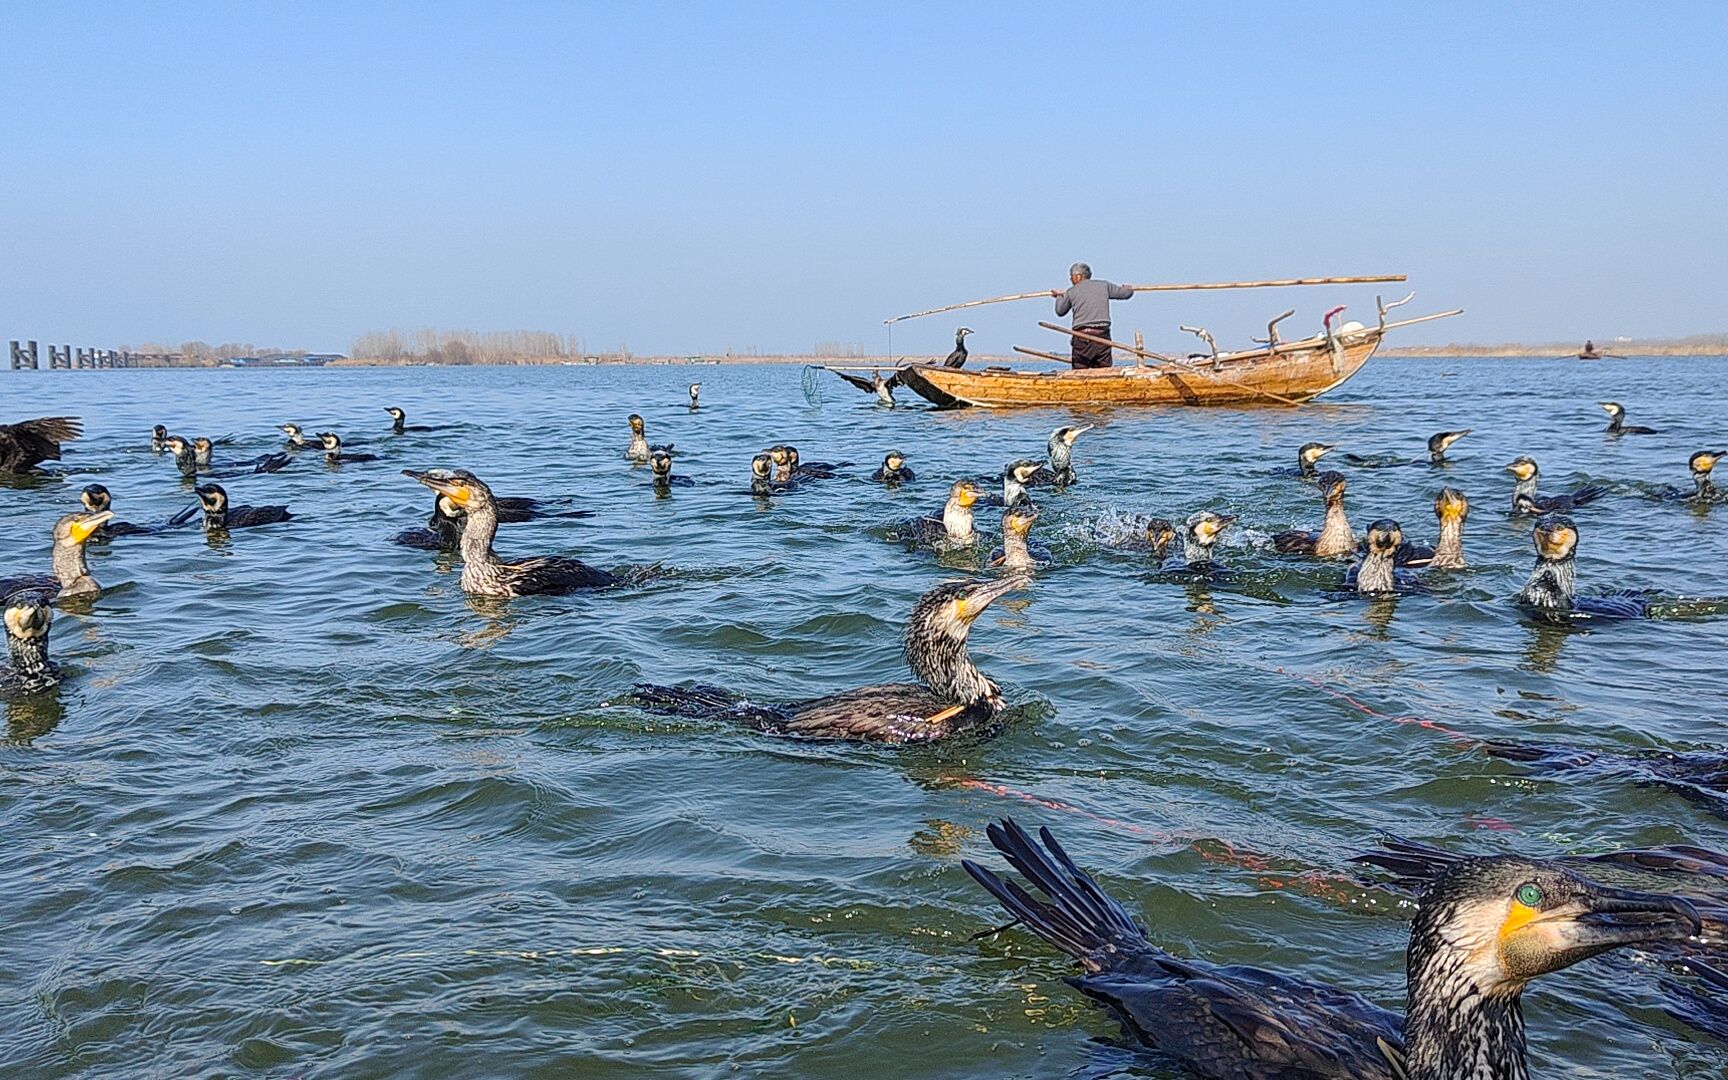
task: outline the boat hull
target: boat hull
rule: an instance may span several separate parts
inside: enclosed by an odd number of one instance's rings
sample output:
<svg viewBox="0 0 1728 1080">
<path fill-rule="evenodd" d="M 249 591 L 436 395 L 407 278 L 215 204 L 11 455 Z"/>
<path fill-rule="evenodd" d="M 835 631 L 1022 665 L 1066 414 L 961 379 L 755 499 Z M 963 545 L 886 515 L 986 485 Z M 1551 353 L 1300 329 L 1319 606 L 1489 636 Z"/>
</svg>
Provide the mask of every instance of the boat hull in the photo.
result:
<svg viewBox="0 0 1728 1080">
<path fill-rule="evenodd" d="M 1264 350 L 1225 357 L 1216 370 L 1210 361 L 1200 360 L 1188 365 L 1128 365 L 1102 369 L 1040 371 L 1009 368 L 955 369 L 933 364 L 914 364 L 901 369 L 901 380 L 908 388 L 941 407 L 1013 408 L 1051 406 L 1142 405 L 1300 405 L 1338 386 L 1359 371 L 1380 345 L 1381 333 L 1372 331 L 1339 342 L 1336 349 L 1322 342 L 1306 347 L 1284 348 L 1275 353 Z"/>
</svg>

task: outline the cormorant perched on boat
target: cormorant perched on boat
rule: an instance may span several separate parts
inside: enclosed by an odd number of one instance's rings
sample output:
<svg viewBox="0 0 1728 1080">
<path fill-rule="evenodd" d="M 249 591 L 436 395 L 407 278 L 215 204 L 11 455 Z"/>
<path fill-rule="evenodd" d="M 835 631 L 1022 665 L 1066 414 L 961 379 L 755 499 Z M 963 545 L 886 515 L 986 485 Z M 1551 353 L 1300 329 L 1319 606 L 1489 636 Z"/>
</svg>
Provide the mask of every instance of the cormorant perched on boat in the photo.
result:
<svg viewBox="0 0 1728 1080">
<path fill-rule="evenodd" d="M 1530 981 L 1617 947 L 1689 940 L 1703 926 L 1695 907 L 1681 897 L 1605 887 L 1552 863 L 1515 857 L 1469 858 L 1441 871 L 1424 891 L 1408 943 L 1406 1013 L 1402 1017 L 1346 990 L 1261 968 L 1179 958 L 1153 945 L 1144 926 L 1077 865 L 1047 828 L 1039 830 L 1042 846 L 1010 818 L 988 828 L 991 844 L 1045 899 L 967 859 L 962 865 L 1018 922 L 1080 963 L 1084 973 L 1066 981 L 1116 1015 L 1130 1037 L 1208 1080 L 1518 1080 L 1528 1075 L 1520 995 Z"/>
<path fill-rule="evenodd" d="M 1048 471 L 1042 462 L 1032 459 L 1019 459 L 1005 466 L 1002 474 L 1004 506 L 1012 506 L 1020 502 L 1030 500 L 1027 487 L 1034 482 L 1041 471 Z"/>
<path fill-rule="evenodd" d="M 151 452 L 160 453 L 166 449 L 165 442 L 168 437 L 168 432 L 164 424 L 153 425 L 150 446 Z"/>
<path fill-rule="evenodd" d="M 1079 436 L 1093 429 L 1095 424 L 1058 427 L 1047 440 L 1048 467 L 1037 475 L 1030 483 L 1049 483 L 1059 487 L 1065 487 L 1075 482 L 1077 477 L 1071 463 L 1073 446 Z"/>
<path fill-rule="evenodd" d="M 1029 530 L 1040 514 L 1038 510 L 1029 500 L 1005 508 L 1002 516 L 1003 546 L 991 553 L 989 565 L 1002 567 L 1010 571 L 1028 572 L 1052 561 L 1048 549 L 1030 547 L 1028 541 Z"/>
<path fill-rule="evenodd" d="M 1466 565 L 1462 547 L 1462 531 L 1469 512 L 1468 500 L 1462 492 L 1447 486 L 1436 497 L 1433 505 L 1438 524 L 1438 540 L 1432 547 L 1407 542 L 1401 545 L 1395 556 L 1396 565 L 1402 567 L 1426 567 L 1438 569 L 1459 569 Z"/>
<path fill-rule="evenodd" d="M 195 489 L 203 512 L 203 528 L 206 533 L 217 533 L 239 528 L 252 527 L 284 522 L 293 518 L 286 505 L 248 506 L 231 506 L 227 492 L 219 483 L 198 485 Z"/>
<path fill-rule="evenodd" d="M 988 730 L 1004 706 L 999 688 L 973 664 L 966 642 L 971 625 L 996 598 L 1027 585 L 1026 577 L 1012 576 L 988 582 L 948 582 L 929 591 L 915 605 L 904 632 L 903 649 L 907 665 L 920 682 L 877 685 L 794 703 L 764 704 L 711 685 L 680 688 L 639 684 L 631 697 L 641 706 L 678 715 L 723 718 L 773 735 L 893 743 L 930 742 Z"/>
<path fill-rule="evenodd" d="M 79 417 L 38 417 L 13 424 L 0 424 L 0 473 L 22 474 L 34 471 L 41 462 L 61 459 L 60 443 L 82 437 L 82 426 Z"/>
<path fill-rule="evenodd" d="M 755 454 L 751 461 L 752 478 L 750 490 L 753 495 L 761 497 L 784 493 L 791 489 L 787 484 L 773 480 L 774 461 L 768 452 Z"/>
<path fill-rule="evenodd" d="M 92 536 L 97 539 L 106 539 L 119 536 L 146 535 L 158 533 L 187 524 L 198 512 L 198 506 L 191 506 L 163 522 L 149 525 L 140 525 L 118 520 L 111 520 L 102 525 Z M 92 484 L 85 487 L 80 494 L 81 503 L 88 512 L 97 513 L 111 510 L 111 495 L 107 488 L 100 484 Z"/>
<path fill-rule="evenodd" d="M 689 385 L 689 407 L 691 411 L 697 411 L 699 408 L 699 394 L 701 386 L 701 382 L 694 382 Z"/>
<path fill-rule="evenodd" d="M 957 329 L 955 339 L 955 349 L 942 361 L 945 367 L 957 369 L 963 367 L 967 361 L 969 354 L 965 342 L 965 337 L 975 332 L 971 328 L 963 326 Z"/>
<path fill-rule="evenodd" d="M 916 476 L 913 470 L 905 464 L 906 459 L 903 454 L 896 450 L 890 450 L 884 457 L 882 466 L 872 474 L 871 479 L 877 482 L 896 484 L 915 480 Z"/>
<path fill-rule="evenodd" d="M 1650 593 L 1642 590 L 1621 590 L 1584 596 L 1576 595 L 1575 562 L 1578 533 L 1574 522 L 1564 515 L 1552 514 L 1538 519 L 1531 533 L 1538 558 L 1529 578 L 1517 597 L 1518 604 L 1534 615 L 1545 617 L 1583 616 L 1608 619 L 1628 619 L 1649 617 L 1650 612 Z"/>
<path fill-rule="evenodd" d="M 954 483 L 940 513 L 904 521 L 890 530 L 890 538 L 919 544 L 956 543 L 971 543 L 976 537 L 973 508 L 980 498 L 979 486 L 973 481 L 964 479 Z"/>
<path fill-rule="evenodd" d="M 435 430 L 431 427 L 423 425 L 407 425 L 405 412 L 401 408 L 393 406 L 388 406 L 384 409 L 392 418 L 392 434 L 400 435 L 410 432 L 425 432 Z"/>
<path fill-rule="evenodd" d="M 296 451 L 306 449 L 321 449 L 321 444 L 314 440 L 307 440 L 300 425 L 292 423 L 284 423 L 278 426 L 287 436 L 287 448 Z"/>
<path fill-rule="evenodd" d="M 1610 416 L 1610 421 L 1605 430 L 1609 433 L 1614 435 L 1637 434 L 1656 434 L 1658 430 L 1645 426 L 1625 424 L 1625 408 L 1617 402 L 1606 401 L 1597 403 Z"/>
<path fill-rule="evenodd" d="M 861 390 L 874 393 L 878 399 L 878 403 L 892 409 L 896 404 L 893 395 L 893 390 L 902 384 L 898 371 L 885 379 L 879 370 L 872 370 L 868 379 L 848 372 L 836 370 L 833 372 L 845 381 Z"/>
<path fill-rule="evenodd" d="M 1538 495 L 1539 468 L 1535 460 L 1527 456 L 1521 456 L 1504 467 L 1517 478 L 1513 496 L 1513 513 L 1518 514 L 1565 512 L 1597 500 L 1607 493 L 1608 488 L 1598 485 L 1588 485 L 1566 494 L 1546 497 Z"/>
<path fill-rule="evenodd" d="M 499 521 L 495 497 L 488 486 L 467 470 L 433 473 L 404 470 L 404 474 L 449 499 L 451 504 L 467 516 L 458 547 L 464 563 L 459 586 L 468 594 L 501 597 L 547 594 L 555 595 L 619 584 L 618 577 L 570 557 L 552 555 L 512 561 L 501 560 L 492 547 Z"/>
<path fill-rule="evenodd" d="M 324 451 L 326 464 L 365 463 L 379 460 L 378 455 L 363 453 L 356 454 L 345 451 L 340 436 L 332 432 L 318 433 L 317 437 Z"/>
<path fill-rule="evenodd" d="M 49 689 L 61 682 L 60 670 L 47 653 L 53 615 L 48 598 L 40 592 L 26 591 L 5 598 L 3 618 L 7 657 L 5 665 L 0 667 L 0 693 L 10 696 L 34 693 Z"/>
<path fill-rule="evenodd" d="M 1366 457 L 1352 453 L 1343 456 L 1352 466 L 1373 468 L 1428 464 L 1437 467 L 1448 465 L 1445 455 L 1448 449 L 1456 442 L 1471 433 L 1472 429 L 1439 432 L 1427 438 L 1427 459 L 1410 460 L 1390 457 Z"/>
<path fill-rule="evenodd" d="M 670 494 L 671 487 L 694 487 L 694 480 L 685 476 L 673 476 L 672 471 L 672 456 L 664 450 L 653 450 L 650 455 L 651 483 L 656 492 L 660 494 Z"/>
<path fill-rule="evenodd" d="M 1363 596 L 1383 596 L 1424 590 L 1420 580 L 1411 572 L 1399 569 L 1396 562 L 1397 554 L 1405 539 L 1400 523 L 1391 519 L 1381 519 L 1369 524 L 1361 559 L 1345 573 L 1344 588 Z"/>
<path fill-rule="evenodd" d="M 111 511 L 78 511 L 58 518 L 52 530 L 51 573 L 19 576 L 0 580 L 0 599 L 22 591 L 44 591 L 58 598 L 99 594 L 101 588 L 91 575 L 85 557 L 85 547 L 88 541 L 113 515 Z"/>
<path fill-rule="evenodd" d="M 1665 498 L 1700 503 L 1714 503 L 1724 501 L 1724 492 L 1715 486 L 1711 475 L 1715 464 L 1722 458 L 1728 455 L 1728 451 L 1718 452 L 1700 451 L 1691 455 L 1689 462 L 1690 473 L 1695 486 L 1691 491 L 1670 487 Z"/>
<path fill-rule="evenodd" d="M 802 462 L 797 448 L 791 445 L 787 445 L 782 448 L 786 458 L 786 464 L 791 480 L 799 481 L 836 478 L 839 474 L 839 470 L 853 465 L 850 461 L 837 463 L 821 462 Z"/>
<path fill-rule="evenodd" d="M 1185 571 L 1210 575 L 1216 573 L 1227 572 L 1227 568 L 1213 558 L 1213 547 L 1226 527 L 1238 520 L 1237 515 L 1221 515 L 1205 510 L 1192 514 L 1187 520 L 1183 534 L 1183 552 L 1167 559 L 1162 568 L 1166 571 Z"/>
<path fill-rule="evenodd" d="M 1319 474 L 1315 464 L 1320 458 L 1335 449 L 1335 444 L 1328 444 L 1317 442 L 1304 443 L 1299 449 L 1297 466 L 1291 475 L 1296 475 L 1304 479 L 1312 480 Z"/>
<path fill-rule="evenodd" d="M 1328 558 L 1351 554 L 1355 547 L 1355 540 L 1344 509 L 1344 496 L 1348 482 L 1343 475 L 1334 471 L 1317 474 L 1316 483 L 1323 493 L 1326 509 L 1322 527 L 1318 532 L 1293 530 L 1277 533 L 1272 537 L 1275 550 L 1287 553 L 1296 553 Z"/>
</svg>

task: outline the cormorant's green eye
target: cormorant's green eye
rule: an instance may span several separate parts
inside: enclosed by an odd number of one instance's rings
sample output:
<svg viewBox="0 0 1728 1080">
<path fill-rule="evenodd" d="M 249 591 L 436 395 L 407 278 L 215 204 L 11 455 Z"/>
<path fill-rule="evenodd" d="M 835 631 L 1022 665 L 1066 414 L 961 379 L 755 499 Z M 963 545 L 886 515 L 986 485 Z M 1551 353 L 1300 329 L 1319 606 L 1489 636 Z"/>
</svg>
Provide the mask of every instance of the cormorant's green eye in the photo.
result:
<svg viewBox="0 0 1728 1080">
<path fill-rule="evenodd" d="M 1534 908 L 1540 906 L 1544 898 L 1543 890 L 1534 883 L 1527 883 L 1520 886 L 1515 893 L 1515 899 L 1524 906 Z"/>
</svg>

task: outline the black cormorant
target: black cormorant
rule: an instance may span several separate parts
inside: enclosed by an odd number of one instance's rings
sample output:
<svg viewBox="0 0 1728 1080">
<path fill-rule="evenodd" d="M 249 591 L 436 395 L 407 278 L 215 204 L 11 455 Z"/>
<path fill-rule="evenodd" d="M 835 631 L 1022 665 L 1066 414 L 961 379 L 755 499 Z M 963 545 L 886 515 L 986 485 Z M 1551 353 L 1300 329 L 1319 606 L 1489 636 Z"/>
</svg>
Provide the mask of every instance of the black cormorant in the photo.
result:
<svg viewBox="0 0 1728 1080">
<path fill-rule="evenodd" d="M 834 373 L 848 383 L 866 392 L 875 393 L 878 403 L 891 409 L 895 407 L 893 390 L 902 384 L 898 371 L 884 379 L 880 370 L 871 370 L 869 379 L 844 371 L 835 370 Z"/>
<path fill-rule="evenodd" d="M 1060 427 L 1051 434 L 1047 442 L 1049 482 L 1059 487 L 1064 487 L 1075 482 L 1077 477 L 1072 465 L 1072 452 L 1074 444 L 1080 435 L 1093 429 L 1096 425 L 1087 424 Z M 1032 482 L 1044 482 L 1042 474 Z"/>
<path fill-rule="evenodd" d="M 672 455 L 663 450 L 653 450 L 650 456 L 651 484 L 657 493 L 669 494 L 672 487 L 694 487 L 694 480 L 685 476 L 674 476 L 672 472 Z"/>
<path fill-rule="evenodd" d="M 1446 453 L 1454 443 L 1471 433 L 1472 429 L 1460 429 L 1462 430 L 1440 432 L 1433 435 L 1427 440 L 1428 460 L 1431 465 L 1440 466 L 1447 464 Z"/>
<path fill-rule="evenodd" d="M 155 424 L 152 429 L 150 448 L 152 452 L 161 453 L 166 449 L 165 442 L 168 436 L 168 432 L 164 424 Z"/>
<path fill-rule="evenodd" d="M 1335 444 L 1328 444 L 1317 442 L 1308 442 L 1299 447 L 1297 465 L 1289 474 L 1312 480 L 1318 475 L 1316 464 L 1319 459 L 1335 449 Z"/>
<path fill-rule="evenodd" d="M 183 510 L 163 522 L 147 525 L 142 525 L 116 520 L 109 520 L 93 534 L 93 538 L 104 539 L 113 537 L 154 534 L 185 525 L 198 513 L 199 508 L 195 505 Z M 109 490 L 101 484 L 92 484 L 85 487 L 80 494 L 80 500 L 86 510 L 93 513 L 110 511 L 112 499 Z"/>
<path fill-rule="evenodd" d="M 404 474 L 447 498 L 466 518 L 458 547 L 463 561 L 460 588 L 473 595 L 500 597 L 566 593 L 618 584 L 620 578 L 571 557 L 552 555 L 509 561 L 501 560 L 492 547 L 499 521 L 495 498 L 489 487 L 466 469 L 434 473 L 405 470 Z"/>
<path fill-rule="evenodd" d="M 991 553 L 989 565 L 1015 572 L 1029 572 L 1052 560 L 1048 549 L 1030 547 L 1028 540 L 1029 530 L 1039 517 L 1039 511 L 1029 500 L 1005 508 L 1002 517 L 1003 546 Z"/>
<path fill-rule="evenodd" d="M 1713 468 L 1719 460 L 1728 455 L 1728 451 L 1718 452 L 1700 451 L 1689 457 L 1689 471 L 1695 487 L 1690 491 L 1672 487 L 1668 489 L 1665 498 L 1702 504 L 1724 502 L 1724 492 L 1715 486 L 1712 477 Z"/>
<path fill-rule="evenodd" d="M 1030 498 L 1026 487 L 1036 481 L 1041 471 L 1047 471 L 1043 463 L 1033 459 L 1018 459 L 1005 466 L 1001 477 L 1003 485 L 1003 506 L 1011 506 Z"/>
<path fill-rule="evenodd" d="M 849 461 L 836 463 L 824 462 L 802 462 L 797 447 L 790 445 L 782 446 L 786 459 L 786 464 L 791 480 L 800 481 L 837 478 L 840 470 L 854 464 Z"/>
<path fill-rule="evenodd" d="M 170 435 L 164 441 L 164 447 L 173 457 L 176 465 L 183 476 L 190 478 L 202 473 L 209 473 L 212 465 L 213 441 L 203 436 L 189 441 L 180 436 Z M 285 451 L 261 455 L 247 461 L 235 463 L 234 467 L 211 476 L 223 478 L 278 472 L 291 462 L 290 456 Z"/>
<path fill-rule="evenodd" d="M 0 667 L 0 692 L 9 696 L 34 693 L 49 689 L 61 682 L 60 670 L 47 654 L 53 614 L 48 597 L 40 592 L 24 591 L 5 598 L 3 618 L 7 657 L 5 665 Z"/>
<path fill-rule="evenodd" d="M 1344 496 L 1347 486 L 1346 478 L 1338 472 L 1328 471 L 1317 475 L 1316 482 L 1324 497 L 1326 510 L 1321 529 L 1316 531 L 1291 530 L 1275 534 L 1272 539 L 1275 550 L 1280 552 L 1305 554 L 1325 558 L 1349 555 L 1355 548 L 1354 536 L 1344 510 Z"/>
<path fill-rule="evenodd" d="M 326 463 L 334 465 L 338 464 L 371 462 L 379 460 L 378 455 L 363 453 L 350 453 L 344 450 L 340 436 L 332 432 L 324 432 L 316 435 L 325 454 Z"/>
<path fill-rule="evenodd" d="M 784 704 L 763 704 L 741 694 L 710 686 L 680 688 L 639 684 L 632 698 L 641 706 L 678 715 L 723 718 L 775 735 L 895 743 L 929 742 L 990 729 L 1004 706 L 999 688 L 974 665 L 966 644 L 971 625 L 996 598 L 1025 586 L 1025 577 L 1011 576 L 987 582 L 949 582 L 930 590 L 915 605 L 903 635 L 903 653 L 908 666 L 919 682 L 876 685 L 820 698 Z"/>
<path fill-rule="evenodd" d="M 1238 519 L 1236 515 L 1220 515 L 1211 511 L 1203 510 L 1193 514 L 1187 519 L 1183 532 L 1183 552 L 1167 559 L 1162 568 L 1166 571 L 1182 571 L 1209 575 L 1227 573 L 1227 568 L 1213 558 L 1213 548 L 1224 530 Z"/>
<path fill-rule="evenodd" d="M 78 511 L 58 518 L 52 530 L 51 573 L 19 576 L 0 580 L 0 598 L 22 591 L 44 591 L 58 598 L 93 595 L 101 592 L 101 587 L 90 574 L 85 555 L 85 547 L 90 538 L 113 517 L 112 511 Z"/>
<path fill-rule="evenodd" d="M 287 437 L 287 448 L 296 451 L 306 449 L 321 449 L 321 444 L 316 441 L 307 439 L 300 425 L 293 423 L 282 423 L 279 428 Z"/>
<path fill-rule="evenodd" d="M 434 430 L 433 428 L 423 425 L 406 425 L 406 414 L 400 407 L 388 406 L 384 409 L 392 418 L 392 434 L 400 435 L 410 432 L 424 432 Z"/>
<path fill-rule="evenodd" d="M 1538 558 L 1529 578 L 1517 597 L 1518 604 L 1535 616 L 1564 620 L 1568 615 L 1610 619 L 1644 618 L 1650 614 L 1650 593 L 1638 590 L 1621 590 L 1581 596 L 1576 592 L 1575 571 L 1577 527 L 1568 516 L 1553 514 L 1538 518 L 1531 533 Z"/>
<path fill-rule="evenodd" d="M 1605 430 L 1609 433 L 1615 435 L 1638 434 L 1656 434 L 1658 430 L 1645 426 L 1625 424 L 1625 409 L 1620 403 L 1609 401 L 1597 403 L 1609 415 L 1610 421 Z"/>
<path fill-rule="evenodd" d="M 1143 532 L 1144 540 L 1153 558 L 1162 560 L 1178 536 L 1173 524 L 1166 518 L 1154 517 L 1145 520 Z"/>
<path fill-rule="evenodd" d="M 1605 887 L 1555 864 L 1516 857 L 1469 858 L 1441 871 L 1424 891 L 1408 943 L 1406 1015 L 1401 1016 L 1340 988 L 1246 965 L 1223 965 L 1177 957 L 1153 945 L 1144 926 L 1079 867 L 1046 828 L 1039 831 L 1042 846 L 1010 818 L 987 829 L 991 844 L 1045 899 L 968 859 L 962 865 L 1018 922 L 1080 963 L 1084 973 L 1067 981 L 1117 1016 L 1132 1039 L 1165 1055 L 1204 1080 L 1521 1080 L 1528 1075 L 1521 994 L 1530 981 L 1617 947 L 1688 940 L 1703 927 L 1697 911 L 1681 897 Z"/>
<path fill-rule="evenodd" d="M 697 411 L 699 408 L 699 394 L 702 383 L 694 382 L 689 385 L 688 391 L 689 393 L 689 407 L 691 411 Z"/>
<path fill-rule="evenodd" d="M 916 479 L 914 471 L 906 465 L 905 455 L 896 450 L 889 450 L 884 458 L 882 466 L 872 474 L 871 479 L 877 482 L 892 484 L 912 481 Z"/>
<path fill-rule="evenodd" d="M 963 479 L 954 483 L 941 511 L 937 514 L 911 519 L 890 529 L 890 538 L 920 544 L 954 543 L 972 543 L 977 535 L 974 528 L 974 507 L 979 500 L 980 492 L 978 485 L 972 480 Z"/>
<path fill-rule="evenodd" d="M 219 483 L 197 485 L 196 490 L 203 513 L 203 527 L 206 533 L 219 533 L 239 528 L 252 527 L 284 522 L 292 519 L 292 515 L 285 505 L 252 506 L 231 506 L 227 492 Z"/>
<path fill-rule="evenodd" d="M 1440 569 L 1458 569 L 1466 566 L 1462 545 L 1462 531 L 1469 512 L 1468 500 L 1462 492 L 1447 486 L 1439 492 L 1432 504 L 1438 525 L 1437 541 L 1432 547 L 1406 542 L 1401 545 L 1395 556 L 1396 565 Z"/>
<path fill-rule="evenodd" d="M 1385 596 L 1422 590 L 1423 586 L 1415 574 L 1397 567 L 1397 553 L 1405 541 L 1400 523 L 1391 519 L 1381 519 L 1369 524 L 1360 560 L 1349 568 L 1344 579 L 1345 588 L 1361 596 Z"/>
<path fill-rule="evenodd" d="M 13 424 L 0 424 L 0 473 L 22 474 L 34 471 L 41 462 L 61 459 L 60 443 L 82 437 L 82 426 L 79 417 L 38 417 Z"/>
<path fill-rule="evenodd" d="M 965 342 L 965 337 L 975 332 L 971 328 L 963 326 L 957 329 L 955 337 L 955 349 L 942 361 L 945 367 L 957 369 L 963 367 L 967 361 L 969 354 Z"/>
<path fill-rule="evenodd" d="M 784 493 L 790 489 L 786 483 L 776 481 L 773 477 L 774 460 L 769 453 L 763 452 L 753 456 L 751 460 L 752 479 L 750 488 L 751 494 L 761 497 Z"/>
<path fill-rule="evenodd" d="M 1539 468 L 1535 460 L 1528 456 L 1521 456 L 1504 467 L 1517 479 L 1513 495 L 1513 513 L 1518 514 L 1533 514 L 1553 512 L 1565 512 L 1597 500 L 1607 493 L 1608 488 L 1598 485 L 1588 485 L 1566 494 L 1545 497 L 1538 494 Z"/>
</svg>

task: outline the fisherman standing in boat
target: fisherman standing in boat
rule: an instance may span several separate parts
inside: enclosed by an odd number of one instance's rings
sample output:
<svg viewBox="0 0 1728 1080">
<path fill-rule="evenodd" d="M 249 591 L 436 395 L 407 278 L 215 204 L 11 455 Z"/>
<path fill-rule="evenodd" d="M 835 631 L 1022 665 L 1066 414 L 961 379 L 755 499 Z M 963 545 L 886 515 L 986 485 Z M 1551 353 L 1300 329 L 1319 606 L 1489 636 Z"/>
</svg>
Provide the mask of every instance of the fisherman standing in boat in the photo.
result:
<svg viewBox="0 0 1728 1080">
<path fill-rule="evenodd" d="M 1055 312 L 1057 316 L 1072 314 L 1072 328 L 1098 338 L 1110 338 L 1110 300 L 1130 300 L 1134 294 L 1131 287 L 1093 278 L 1091 269 L 1086 263 L 1078 262 L 1070 267 L 1071 286 L 1067 291 L 1051 290 L 1051 295 L 1056 299 Z M 1112 366 L 1112 351 L 1110 346 L 1074 337 L 1071 341 L 1071 365 L 1072 369 L 1105 368 Z"/>
</svg>

